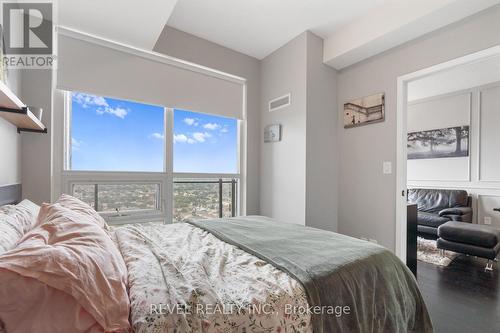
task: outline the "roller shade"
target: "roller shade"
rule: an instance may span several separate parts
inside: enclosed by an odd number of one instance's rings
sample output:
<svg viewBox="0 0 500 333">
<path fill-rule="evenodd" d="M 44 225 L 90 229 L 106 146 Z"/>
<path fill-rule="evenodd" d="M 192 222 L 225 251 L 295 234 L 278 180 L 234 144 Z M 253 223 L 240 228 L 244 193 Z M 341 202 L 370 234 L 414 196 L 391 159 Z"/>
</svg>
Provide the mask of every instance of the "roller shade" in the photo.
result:
<svg viewBox="0 0 500 333">
<path fill-rule="evenodd" d="M 57 87 L 62 90 L 77 91 L 103 96 L 123 99 L 233 118 L 243 119 L 245 110 L 245 80 L 231 75 L 213 70 L 177 59 L 158 54 L 129 47 L 64 28 L 58 27 L 58 42 Z"/>
</svg>

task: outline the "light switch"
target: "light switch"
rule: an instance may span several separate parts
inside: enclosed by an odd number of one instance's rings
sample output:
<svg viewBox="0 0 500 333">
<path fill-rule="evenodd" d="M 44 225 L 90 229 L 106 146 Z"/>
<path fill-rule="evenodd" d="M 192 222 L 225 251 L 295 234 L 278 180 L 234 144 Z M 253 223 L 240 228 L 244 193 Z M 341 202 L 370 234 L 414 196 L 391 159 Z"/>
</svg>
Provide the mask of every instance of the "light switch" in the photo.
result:
<svg viewBox="0 0 500 333">
<path fill-rule="evenodd" d="M 392 162 L 388 161 L 384 161 L 386 162 L 383 162 L 383 174 L 392 174 Z"/>
<path fill-rule="evenodd" d="M 487 225 L 491 225 L 492 221 L 492 218 L 488 216 L 484 217 L 484 224 Z"/>
</svg>

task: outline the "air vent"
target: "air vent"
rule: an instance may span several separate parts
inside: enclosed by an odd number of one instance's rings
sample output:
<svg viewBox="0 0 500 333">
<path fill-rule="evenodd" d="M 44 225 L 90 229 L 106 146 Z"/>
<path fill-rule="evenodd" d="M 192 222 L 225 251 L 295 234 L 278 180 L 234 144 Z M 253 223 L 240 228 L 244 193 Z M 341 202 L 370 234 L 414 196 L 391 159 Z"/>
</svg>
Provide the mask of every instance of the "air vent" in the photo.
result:
<svg viewBox="0 0 500 333">
<path fill-rule="evenodd" d="M 289 92 L 289 94 L 279 97 L 270 101 L 269 104 L 269 112 L 275 111 L 282 108 L 289 106 L 291 103 L 291 95 Z"/>
</svg>

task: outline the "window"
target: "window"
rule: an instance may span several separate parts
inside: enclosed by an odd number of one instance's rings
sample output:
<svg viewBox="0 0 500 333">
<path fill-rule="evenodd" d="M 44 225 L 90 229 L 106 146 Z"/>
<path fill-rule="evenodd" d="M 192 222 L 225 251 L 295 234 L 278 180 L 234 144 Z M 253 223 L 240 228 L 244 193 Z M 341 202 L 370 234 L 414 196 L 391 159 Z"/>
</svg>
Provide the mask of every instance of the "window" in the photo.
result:
<svg viewBox="0 0 500 333">
<path fill-rule="evenodd" d="M 174 173 L 221 174 L 238 175 L 238 120 L 180 110 L 174 110 L 173 140 L 174 144 Z M 201 179 L 174 179 L 174 195 L 173 218 L 176 222 L 188 219 L 196 219 L 226 217 L 234 216 L 236 207 L 236 189 L 237 179 L 226 179 L 214 177 L 209 177 Z"/>
<path fill-rule="evenodd" d="M 110 223 L 127 223 L 155 221 L 177 222 L 192 218 L 213 218 L 234 216 L 238 214 L 238 205 L 240 176 L 239 171 L 239 120 L 233 119 L 92 95 L 78 92 L 68 92 L 66 107 L 67 127 L 65 131 L 66 152 L 62 177 L 63 191 L 72 194 L 91 205 Z"/>
<path fill-rule="evenodd" d="M 143 171 L 162 172 L 164 167 L 164 146 L 162 138 L 164 137 L 164 108 L 150 105 L 102 97 L 81 93 L 73 93 L 71 100 L 71 140 L 69 170 L 92 171 Z"/>
<path fill-rule="evenodd" d="M 129 211 L 152 211 L 158 209 L 159 203 L 158 199 L 160 187 L 156 184 L 150 184 L 139 183 L 135 184 L 73 184 L 73 194 L 88 204 L 99 212 L 112 213 L 120 214 Z"/>
<path fill-rule="evenodd" d="M 174 222 L 184 221 L 188 219 L 200 219 L 226 217 L 231 217 L 236 215 L 236 203 L 237 179 L 176 179 L 174 182 L 174 211 L 173 216 Z"/>
<path fill-rule="evenodd" d="M 174 110 L 174 172 L 193 173 L 204 173 L 235 174 L 239 171 L 237 163 L 238 157 L 237 120 L 233 119 L 179 110 Z"/>
</svg>

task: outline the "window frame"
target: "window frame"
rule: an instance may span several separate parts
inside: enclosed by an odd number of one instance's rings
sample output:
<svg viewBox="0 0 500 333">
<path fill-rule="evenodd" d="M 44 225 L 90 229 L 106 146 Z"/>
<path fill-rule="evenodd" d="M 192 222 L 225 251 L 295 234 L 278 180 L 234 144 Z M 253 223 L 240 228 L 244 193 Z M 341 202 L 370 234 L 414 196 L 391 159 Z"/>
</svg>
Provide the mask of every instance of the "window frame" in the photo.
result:
<svg viewBox="0 0 500 333">
<path fill-rule="evenodd" d="M 116 172 L 76 171 L 67 171 L 63 173 L 64 184 L 64 192 L 72 194 L 73 185 L 118 185 L 141 184 L 154 184 L 159 186 L 157 201 L 157 210 L 132 210 L 124 212 L 123 216 L 115 217 L 115 212 L 98 212 L 109 224 L 124 224 L 131 223 L 135 221 L 145 222 L 149 221 L 154 222 L 158 222 L 167 219 L 165 201 L 164 202 L 166 188 L 168 184 L 165 179 L 165 176 L 158 173 L 146 172 Z"/>
<path fill-rule="evenodd" d="M 158 204 L 158 209 L 153 211 L 127 211 L 122 217 L 111 216 L 117 213 L 99 212 L 109 224 L 116 225 L 133 223 L 154 222 L 173 223 L 174 197 L 174 179 L 208 179 L 231 178 L 238 180 L 236 199 L 236 215 L 244 215 L 246 208 L 244 192 L 245 184 L 242 170 L 244 173 L 245 149 L 246 121 L 237 119 L 237 173 L 233 174 L 215 173 L 189 173 L 173 171 L 174 145 L 174 107 L 164 107 L 164 164 L 162 172 L 112 171 L 78 171 L 70 170 L 71 142 L 72 91 L 57 91 L 62 94 L 63 102 L 62 113 L 62 129 L 57 131 L 58 127 L 55 123 L 56 130 L 55 139 L 60 138 L 62 144 L 58 144 L 62 151 L 62 157 L 60 175 L 60 182 L 53 182 L 55 190 L 52 194 L 72 193 L 72 189 L 75 184 L 131 184 L 135 183 L 150 184 L 155 184 L 159 185 Z M 111 96 L 101 96 L 105 98 L 115 98 Z"/>
</svg>

